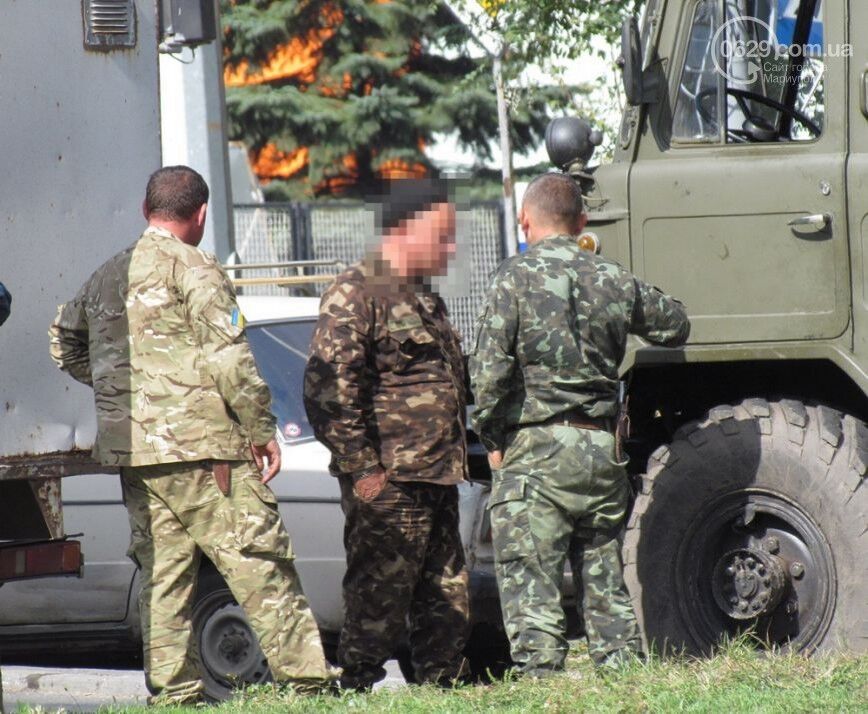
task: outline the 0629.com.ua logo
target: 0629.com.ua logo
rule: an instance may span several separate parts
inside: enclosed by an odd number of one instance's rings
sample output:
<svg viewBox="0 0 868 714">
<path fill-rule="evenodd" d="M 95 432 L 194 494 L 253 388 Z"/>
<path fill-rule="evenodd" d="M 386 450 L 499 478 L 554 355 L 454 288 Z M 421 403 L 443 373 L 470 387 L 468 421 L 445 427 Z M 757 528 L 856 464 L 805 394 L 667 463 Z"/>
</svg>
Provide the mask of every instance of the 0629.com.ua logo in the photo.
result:
<svg viewBox="0 0 868 714">
<path fill-rule="evenodd" d="M 715 70 L 731 84 L 740 85 L 752 85 L 762 78 L 768 81 L 798 81 L 798 76 L 787 73 L 787 67 L 792 61 L 807 58 L 840 57 L 853 57 L 852 44 L 823 45 L 819 44 L 784 44 L 779 41 L 772 26 L 761 18 L 750 16 L 738 16 L 729 19 L 716 30 L 713 39 L 713 61 Z"/>
</svg>

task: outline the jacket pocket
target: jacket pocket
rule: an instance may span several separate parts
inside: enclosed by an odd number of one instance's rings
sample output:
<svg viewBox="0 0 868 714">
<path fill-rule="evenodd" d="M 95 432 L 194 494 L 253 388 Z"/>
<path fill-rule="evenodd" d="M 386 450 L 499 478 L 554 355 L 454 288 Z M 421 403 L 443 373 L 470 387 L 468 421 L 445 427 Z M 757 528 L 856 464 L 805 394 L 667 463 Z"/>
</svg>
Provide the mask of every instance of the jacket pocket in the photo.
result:
<svg viewBox="0 0 868 714">
<path fill-rule="evenodd" d="M 233 478 L 232 489 L 239 488 L 240 504 L 235 534 L 239 552 L 246 554 L 254 554 L 273 560 L 286 559 L 290 560 L 294 558 L 289 538 L 279 515 L 277 499 L 269 487 L 261 482 L 257 476 Z"/>
<path fill-rule="evenodd" d="M 412 368 L 413 363 L 420 361 L 427 364 L 433 360 L 442 360 L 442 356 L 436 344 L 434 336 L 425 328 L 420 318 L 416 321 L 405 319 L 398 322 L 388 321 L 387 326 L 387 346 L 385 353 L 387 360 L 387 366 L 396 371 L 401 372 Z"/>
<path fill-rule="evenodd" d="M 513 478 L 509 479 L 495 479 L 492 486 L 488 504 L 489 509 L 500 504 L 515 501 L 523 501 L 525 496 L 526 484 L 526 479 L 522 478 Z"/>
</svg>

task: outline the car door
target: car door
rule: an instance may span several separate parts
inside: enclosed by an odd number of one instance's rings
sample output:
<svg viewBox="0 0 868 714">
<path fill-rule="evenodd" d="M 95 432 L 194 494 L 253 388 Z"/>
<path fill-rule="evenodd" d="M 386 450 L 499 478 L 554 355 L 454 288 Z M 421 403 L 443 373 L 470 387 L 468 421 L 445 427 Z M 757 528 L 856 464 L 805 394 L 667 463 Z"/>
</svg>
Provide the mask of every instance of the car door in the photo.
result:
<svg viewBox="0 0 868 714">
<path fill-rule="evenodd" d="M 822 339 L 842 335 L 849 323 L 849 270 L 845 182 L 846 112 L 834 109 L 845 106 L 844 4 L 807 0 L 697 0 L 685 3 L 683 14 L 667 13 L 659 52 L 671 66 L 668 94 L 652 111 L 651 130 L 642 135 L 630 179 L 632 262 L 646 278 L 686 302 L 693 324 L 691 342 L 708 343 Z M 792 105 L 798 116 L 779 107 Z"/>
</svg>

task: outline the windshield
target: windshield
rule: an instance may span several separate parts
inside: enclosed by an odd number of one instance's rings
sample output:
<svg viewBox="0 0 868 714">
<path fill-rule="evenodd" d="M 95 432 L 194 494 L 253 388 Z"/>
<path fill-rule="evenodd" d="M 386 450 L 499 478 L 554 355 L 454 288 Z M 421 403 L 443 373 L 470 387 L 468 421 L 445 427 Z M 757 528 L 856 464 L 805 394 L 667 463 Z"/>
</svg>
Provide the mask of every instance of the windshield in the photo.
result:
<svg viewBox="0 0 868 714">
<path fill-rule="evenodd" d="M 246 332 L 260 372 L 270 388 L 272 395 L 272 409 L 278 419 L 278 431 L 285 441 L 307 440 L 313 438 L 313 433 L 306 416 L 303 403 L 303 377 L 309 345 L 315 324 L 315 319 L 248 326 Z"/>
<path fill-rule="evenodd" d="M 825 113 L 824 74 L 823 0 L 699 0 L 695 6 L 683 63 L 673 122 L 673 141 L 688 143 L 718 143 L 724 139 L 728 143 L 804 141 L 818 138 L 822 133 Z"/>
</svg>

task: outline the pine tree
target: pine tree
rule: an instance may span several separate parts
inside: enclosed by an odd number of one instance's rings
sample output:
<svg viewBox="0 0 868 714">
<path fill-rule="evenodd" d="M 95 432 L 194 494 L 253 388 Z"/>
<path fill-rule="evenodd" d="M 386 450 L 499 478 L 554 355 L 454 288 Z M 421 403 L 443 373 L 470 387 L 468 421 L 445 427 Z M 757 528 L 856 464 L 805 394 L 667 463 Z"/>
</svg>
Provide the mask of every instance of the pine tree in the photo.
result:
<svg viewBox="0 0 868 714">
<path fill-rule="evenodd" d="M 331 0 L 327 2 L 284 0 L 222 0 L 224 46 L 230 137 L 247 142 L 260 177 L 276 179 L 267 188 L 271 198 L 298 198 L 304 195 L 354 195 L 364 193 L 378 178 L 423 175 L 434 171 L 423 151 L 436 133 L 457 132 L 460 144 L 473 150 L 481 160 L 490 158 L 491 140 L 497 137 L 497 115 L 488 59 L 474 56 L 469 34 L 444 5 L 426 0 Z M 541 142 L 553 96 L 545 90 L 526 96 L 512 107 L 513 145 L 518 151 Z"/>
</svg>

